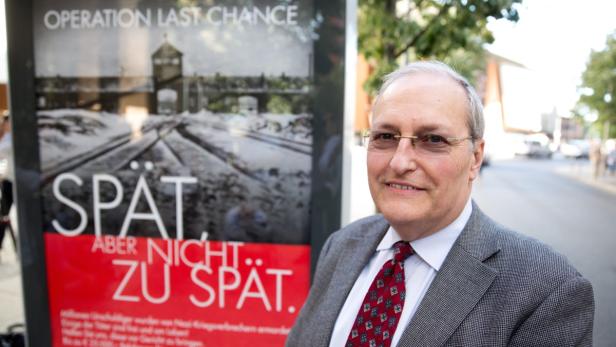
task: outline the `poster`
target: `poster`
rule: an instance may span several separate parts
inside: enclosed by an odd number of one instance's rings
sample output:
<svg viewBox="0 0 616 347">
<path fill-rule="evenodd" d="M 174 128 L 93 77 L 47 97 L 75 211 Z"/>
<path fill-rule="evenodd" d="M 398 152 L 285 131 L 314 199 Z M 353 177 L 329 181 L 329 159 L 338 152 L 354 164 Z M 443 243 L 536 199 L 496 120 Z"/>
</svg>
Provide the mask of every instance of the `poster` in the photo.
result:
<svg viewBox="0 0 616 347">
<path fill-rule="evenodd" d="M 42 213 L 52 346 L 281 346 L 308 292 L 310 264 L 310 212 L 314 114 L 309 107 L 314 87 L 313 54 L 315 31 L 323 20 L 316 15 L 310 0 L 274 1 L 53 1 L 34 1 L 33 20 L 36 120 L 40 156 Z"/>
</svg>

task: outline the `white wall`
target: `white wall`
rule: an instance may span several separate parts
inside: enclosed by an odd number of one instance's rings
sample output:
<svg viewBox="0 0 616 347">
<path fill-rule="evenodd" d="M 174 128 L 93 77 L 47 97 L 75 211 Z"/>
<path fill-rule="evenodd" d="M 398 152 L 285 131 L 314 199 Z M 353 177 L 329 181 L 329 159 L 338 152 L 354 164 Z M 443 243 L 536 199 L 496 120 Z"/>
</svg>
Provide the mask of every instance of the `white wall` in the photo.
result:
<svg viewBox="0 0 616 347">
<path fill-rule="evenodd" d="M 0 0 L 0 83 L 7 83 L 8 80 L 7 53 L 6 24 L 5 5 L 5 0 Z"/>
<path fill-rule="evenodd" d="M 342 186 L 341 217 L 341 225 L 344 226 L 350 222 L 351 214 L 351 201 L 355 198 L 353 195 L 353 189 L 351 177 L 353 169 L 352 161 L 352 149 L 354 141 L 355 104 L 356 95 L 355 91 L 356 87 L 357 42 L 357 0 L 346 0 L 346 33 L 345 62 L 344 108 L 343 141 Z"/>
</svg>

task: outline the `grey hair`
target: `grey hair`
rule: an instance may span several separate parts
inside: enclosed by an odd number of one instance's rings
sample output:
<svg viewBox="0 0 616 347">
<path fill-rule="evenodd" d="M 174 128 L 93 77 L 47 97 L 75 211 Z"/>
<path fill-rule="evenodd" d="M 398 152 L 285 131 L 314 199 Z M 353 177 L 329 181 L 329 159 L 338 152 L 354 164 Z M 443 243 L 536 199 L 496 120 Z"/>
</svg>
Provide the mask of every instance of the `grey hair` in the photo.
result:
<svg viewBox="0 0 616 347">
<path fill-rule="evenodd" d="M 411 63 L 396 70 L 390 73 L 383 78 L 383 83 L 379 90 L 374 102 L 375 107 L 385 91 L 397 80 L 404 77 L 419 73 L 431 73 L 449 77 L 460 85 L 464 90 L 467 96 L 468 106 L 467 124 L 469 128 L 471 137 L 475 140 L 483 138 L 484 130 L 485 126 L 481 99 L 475 90 L 465 78 L 449 66 L 442 62 L 441 61 L 419 61 Z"/>
</svg>

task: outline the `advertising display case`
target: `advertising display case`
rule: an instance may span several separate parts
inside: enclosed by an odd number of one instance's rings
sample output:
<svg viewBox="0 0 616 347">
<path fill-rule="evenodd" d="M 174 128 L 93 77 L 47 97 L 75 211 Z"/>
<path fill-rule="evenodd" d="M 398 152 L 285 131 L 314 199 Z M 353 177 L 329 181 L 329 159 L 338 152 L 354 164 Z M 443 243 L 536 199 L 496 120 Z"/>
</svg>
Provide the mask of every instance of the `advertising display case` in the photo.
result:
<svg viewBox="0 0 616 347">
<path fill-rule="evenodd" d="M 28 342 L 35 346 L 282 346 L 309 289 L 311 268 L 326 237 L 340 225 L 344 93 L 345 1 L 285 0 L 224 1 L 218 0 L 31 1 L 7 2 L 10 97 L 14 136 L 17 200 Z"/>
</svg>

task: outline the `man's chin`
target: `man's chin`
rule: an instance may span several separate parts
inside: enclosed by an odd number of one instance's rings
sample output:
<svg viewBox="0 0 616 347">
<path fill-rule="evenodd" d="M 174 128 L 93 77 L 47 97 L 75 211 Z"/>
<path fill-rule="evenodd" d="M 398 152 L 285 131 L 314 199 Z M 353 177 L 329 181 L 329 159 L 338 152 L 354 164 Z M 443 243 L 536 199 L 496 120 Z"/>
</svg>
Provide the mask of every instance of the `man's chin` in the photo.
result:
<svg viewBox="0 0 616 347">
<path fill-rule="evenodd" d="M 425 214 L 415 209 L 410 208 L 406 210 L 381 210 L 381 212 L 387 221 L 393 226 L 400 225 L 400 226 L 407 225 L 411 225 L 419 223 L 425 219 Z"/>
</svg>

